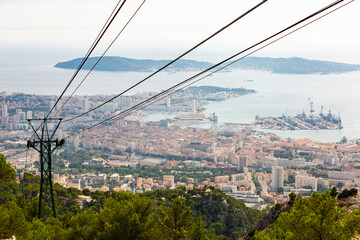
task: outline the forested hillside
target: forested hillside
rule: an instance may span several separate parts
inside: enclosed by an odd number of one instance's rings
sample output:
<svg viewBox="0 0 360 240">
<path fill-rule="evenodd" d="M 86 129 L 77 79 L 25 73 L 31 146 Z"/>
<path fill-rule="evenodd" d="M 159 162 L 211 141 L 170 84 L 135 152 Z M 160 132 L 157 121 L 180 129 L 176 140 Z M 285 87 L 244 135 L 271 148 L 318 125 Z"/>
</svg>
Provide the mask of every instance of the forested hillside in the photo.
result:
<svg viewBox="0 0 360 240">
<path fill-rule="evenodd" d="M 285 239 L 300 240 L 304 239 L 319 240 L 329 240 L 334 239 L 349 240 L 359 236 L 358 232 L 360 228 L 360 198 L 357 193 L 356 189 L 347 190 L 347 189 L 338 194 L 336 187 L 333 187 L 330 193 L 328 190 L 321 194 L 316 192 L 307 198 L 296 197 L 295 193 L 289 194 L 290 200 L 286 203 L 282 204 L 278 203 L 271 209 L 267 215 L 258 222 L 254 228 L 240 239 L 244 240 Z"/>
<path fill-rule="evenodd" d="M 350 240 L 356 235 L 360 228 L 360 197 L 356 189 L 346 190 L 338 192 L 335 186 L 331 192 L 327 191 L 321 194 L 315 192 L 308 198 L 297 197 L 293 192 L 289 196 L 289 201 L 282 204 L 278 203 L 267 213 L 249 208 L 211 186 L 188 190 L 183 187 L 171 190 L 160 190 L 138 194 L 110 191 L 104 192 L 98 191 L 92 192 L 88 189 L 79 190 L 74 188 L 65 188 L 58 184 L 54 184 L 54 189 L 57 218 L 50 218 L 42 221 L 37 218 L 40 177 L 26 172 L 19 182 L 16 178 L 16 172 L 6 161 L 5 157 L 0 153 L 0 239 L 6 239 L 14 236 L 18 239 L 56 239 L 60 240 L 75 239 L 89 240 L 94 239 L 238 239 L 250 240 L 275 239 L 317 239 L 321 240 L 334 239 Z"/>
<path fill-rule="evenodd" d="M 207 187 L 200 189 L 187 190 L 183 188 L 171 190 L 160 190 L 138 194 L 126 192 L 103 192 L 97 191 L 91 193 L 89 189 L 80 190 L 73 188 L 65 188 L 58 184 L 54 184 L 57 218 L 52 218 L 42 221 L 37 219 L 39 185 L 40 177 L 27 173 L 21 179 L 21 185 L 16 181 L 14 169 L 7 162 L 1 153 L 0 156 L 0 239 L 15 236 L 19 239 L 130 239 L 237 239 L 252 228 L 255 224 L 265 213 L 251 209 L 224 194 L 219 190 L 212 187 Z M 86 201 L 86 196 L 92 197 L 90 201 Z"/>
</svg>

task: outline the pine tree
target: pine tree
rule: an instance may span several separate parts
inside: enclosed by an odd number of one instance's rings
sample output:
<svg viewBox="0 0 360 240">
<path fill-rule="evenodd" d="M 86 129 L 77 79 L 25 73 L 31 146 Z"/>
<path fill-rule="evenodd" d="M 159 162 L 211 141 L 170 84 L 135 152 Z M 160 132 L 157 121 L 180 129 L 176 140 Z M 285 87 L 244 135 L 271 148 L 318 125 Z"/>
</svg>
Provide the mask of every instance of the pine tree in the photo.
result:
<svg viewBox="0 0 360 240">
<path fill-rule="evenodd" d="M 178 197 L 173 202 L 171 207 L 167 207 L 161 206 L 157 209 L 158 219 L 159 226 L 163 233 L 165 239 L 170 239 L 175 240 L 186 239 L 191 232 L 193 227 L 193 223 L 191 215 L 192 215 L 192 210 L 186 206 L 185 200 Z"/>
<path fill-rule="evenodd" d="M 340 239 L 344 240 L 351 239 L 354 235 L 356 230 L 360 229 L 360 209 L 355 210 L 350 214 L 346 215 L 344 209 L 338 207 L 335 199 L 331 195 L 329 191 L 325 191 L 323 194 L 315 193 L 309 198 L 305 198 L 297 199 L 293 207 L 290 212 L 283 212 L 279 218 L 276 221 L 272 229 L 263 231 L 256 234 L 254 239 L 286 239 L 301 240 L 305 239 L 314 240 L 321 240 Z"/>
</svg>

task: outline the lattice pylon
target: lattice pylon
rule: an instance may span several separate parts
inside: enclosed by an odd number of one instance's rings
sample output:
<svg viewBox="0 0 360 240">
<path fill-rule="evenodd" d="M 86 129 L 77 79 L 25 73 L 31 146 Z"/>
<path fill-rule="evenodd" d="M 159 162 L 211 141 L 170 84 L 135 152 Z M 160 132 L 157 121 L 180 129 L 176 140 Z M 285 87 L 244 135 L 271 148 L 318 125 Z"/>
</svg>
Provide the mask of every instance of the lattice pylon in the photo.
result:
<svg viewBox="0 0 360 240">
<path fill-rule="evenodd" d="M 54 140 L 54 136 L 62 120 L 61 118 L 54 119 L 53 117 L 48 119 L 28 119 L 29 124 L 34 131 L 34 139 L 28 140 L 27 145 L 28 148 L 32 148 L 39 152 L 40 156 L 40 169 L 41 177 L 40 188 L 38 216 L 39 219 L 44 220 L 51 216 L 56 217 L 55 205 L 53 192 L 52 177 L 52 154 L 55 149 L 63 145 L 64 140 L 59 141 L 58 139 Z M 33 124 L 32 125 L 31 121 L 42 121 L 36 130 Z M 56 125 L 54 129 L 49 131 L 48 124 L 56 122 Z"/>
</svg>

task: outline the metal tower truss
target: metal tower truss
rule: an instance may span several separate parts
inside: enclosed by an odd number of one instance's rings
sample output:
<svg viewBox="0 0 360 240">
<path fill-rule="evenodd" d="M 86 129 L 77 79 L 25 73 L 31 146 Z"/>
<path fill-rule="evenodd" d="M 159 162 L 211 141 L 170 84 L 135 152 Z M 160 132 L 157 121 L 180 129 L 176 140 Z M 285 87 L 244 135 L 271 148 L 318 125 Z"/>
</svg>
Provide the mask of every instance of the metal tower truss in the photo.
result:
<svg viewBox="0 0 360 240">
<path fill-rule="evenodd" d="M 52 174 L 52 154 L 56 149 L 64 144 L 64 140 L 54 139 L 54 136 L 62 120 L 61 118 L 45 118 L 43 119 L 28 119 L 29 124 L 34 132 L 32 139 L 28 140 L 27 144 L 27 148 L 32 148 L 39 152 L 40 156 L 40 169 L 41 177 L 40 188 L 38 216 L 39 219 L 44 220 L 52 216 L 56 218 L 56 213 L 55 208 L 53 191 Z M 41 124 L 36 124 L 37 121 Z"/>
</svg>

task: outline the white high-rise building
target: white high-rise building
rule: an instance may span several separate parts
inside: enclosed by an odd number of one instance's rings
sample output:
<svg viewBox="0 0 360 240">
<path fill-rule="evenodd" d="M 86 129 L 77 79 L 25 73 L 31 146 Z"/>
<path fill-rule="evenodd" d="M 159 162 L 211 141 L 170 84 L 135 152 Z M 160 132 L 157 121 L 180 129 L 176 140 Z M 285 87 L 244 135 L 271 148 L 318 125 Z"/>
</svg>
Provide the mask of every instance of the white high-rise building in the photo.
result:
<svg viewBox="0 0 360 240">
<path fill-rule="evenodd" d="M 279 166 L 273 166 L 272 169 L 272 188 L 275 192 L 278 188 L 283 187 L 284 179 L 284 171 L 283 167 Z"/>
<path fill-rule="evenodd" d="M 90 107 L 88 98 L 84 97 L 82 101 L 82 111 L 85 112 L 89 110 L 89 106 Z"/>
<path fill-rule="evenodd" d="M 2 116 L 8 116 L 8 108 L 6 104 L 2 105 Z"/>
<path fill-rule="evenodd" d="M 322 159 L 324 160 L 324 164 L 329 165 L 336 165 L 336 164 L 338 161 L 338 157 L 336 152 L 334 152 L 330 154 L 324 154 L 321 156 L 321 160 Z"/>
<path fill-rule="evenodd" d="M 32 111 L 27 111 L 27 115 L 26 118 L 28 119 L 32 119 Z"/>
<path fill-rule="evenodd" d="M 197 112 L 196 109 L 196 100 L 193 100 L 193 112 L 196 113 Z"/>
<path fill-rule="evenodd" d="M 238 164 L 237 168 L 239 168 L 236 170 L 240 171 L 244 171 L 244 168 L 246 168 L 248 163 L 247 162 L 247 157 L 245 156 L 240 156 L 238 160 Z"/>
<path fill-rule="evenodd" d="M 311 190 L 317 191 L 317 178 L 303 175 L 297 175 L 295 178 L 295 188 L 297 189 L 305 187 L 310 187 L 313 189 Z"/>
<path fill-rule="evenodd" d="M 1 126 L 3 127 L 7 126 L 5 125 L 9 123 L 9 116 L 1 116 Z"/>
<path fill-rule="evenodd" d="M 171 105 L 171 98 L 169 98 L 171 97 L 167 98 L 166 103 L 167 109 L 170 109 Z"/>
<path fill-rule="evenodd" d="M 127 108 L 132 106 L 133 105 L 133 101 L 132 96 L 121 96 L 118 98 L 119 100 L 118 99 L 119 103 L 119 107 L 122 108 Z"/>
</svg>

